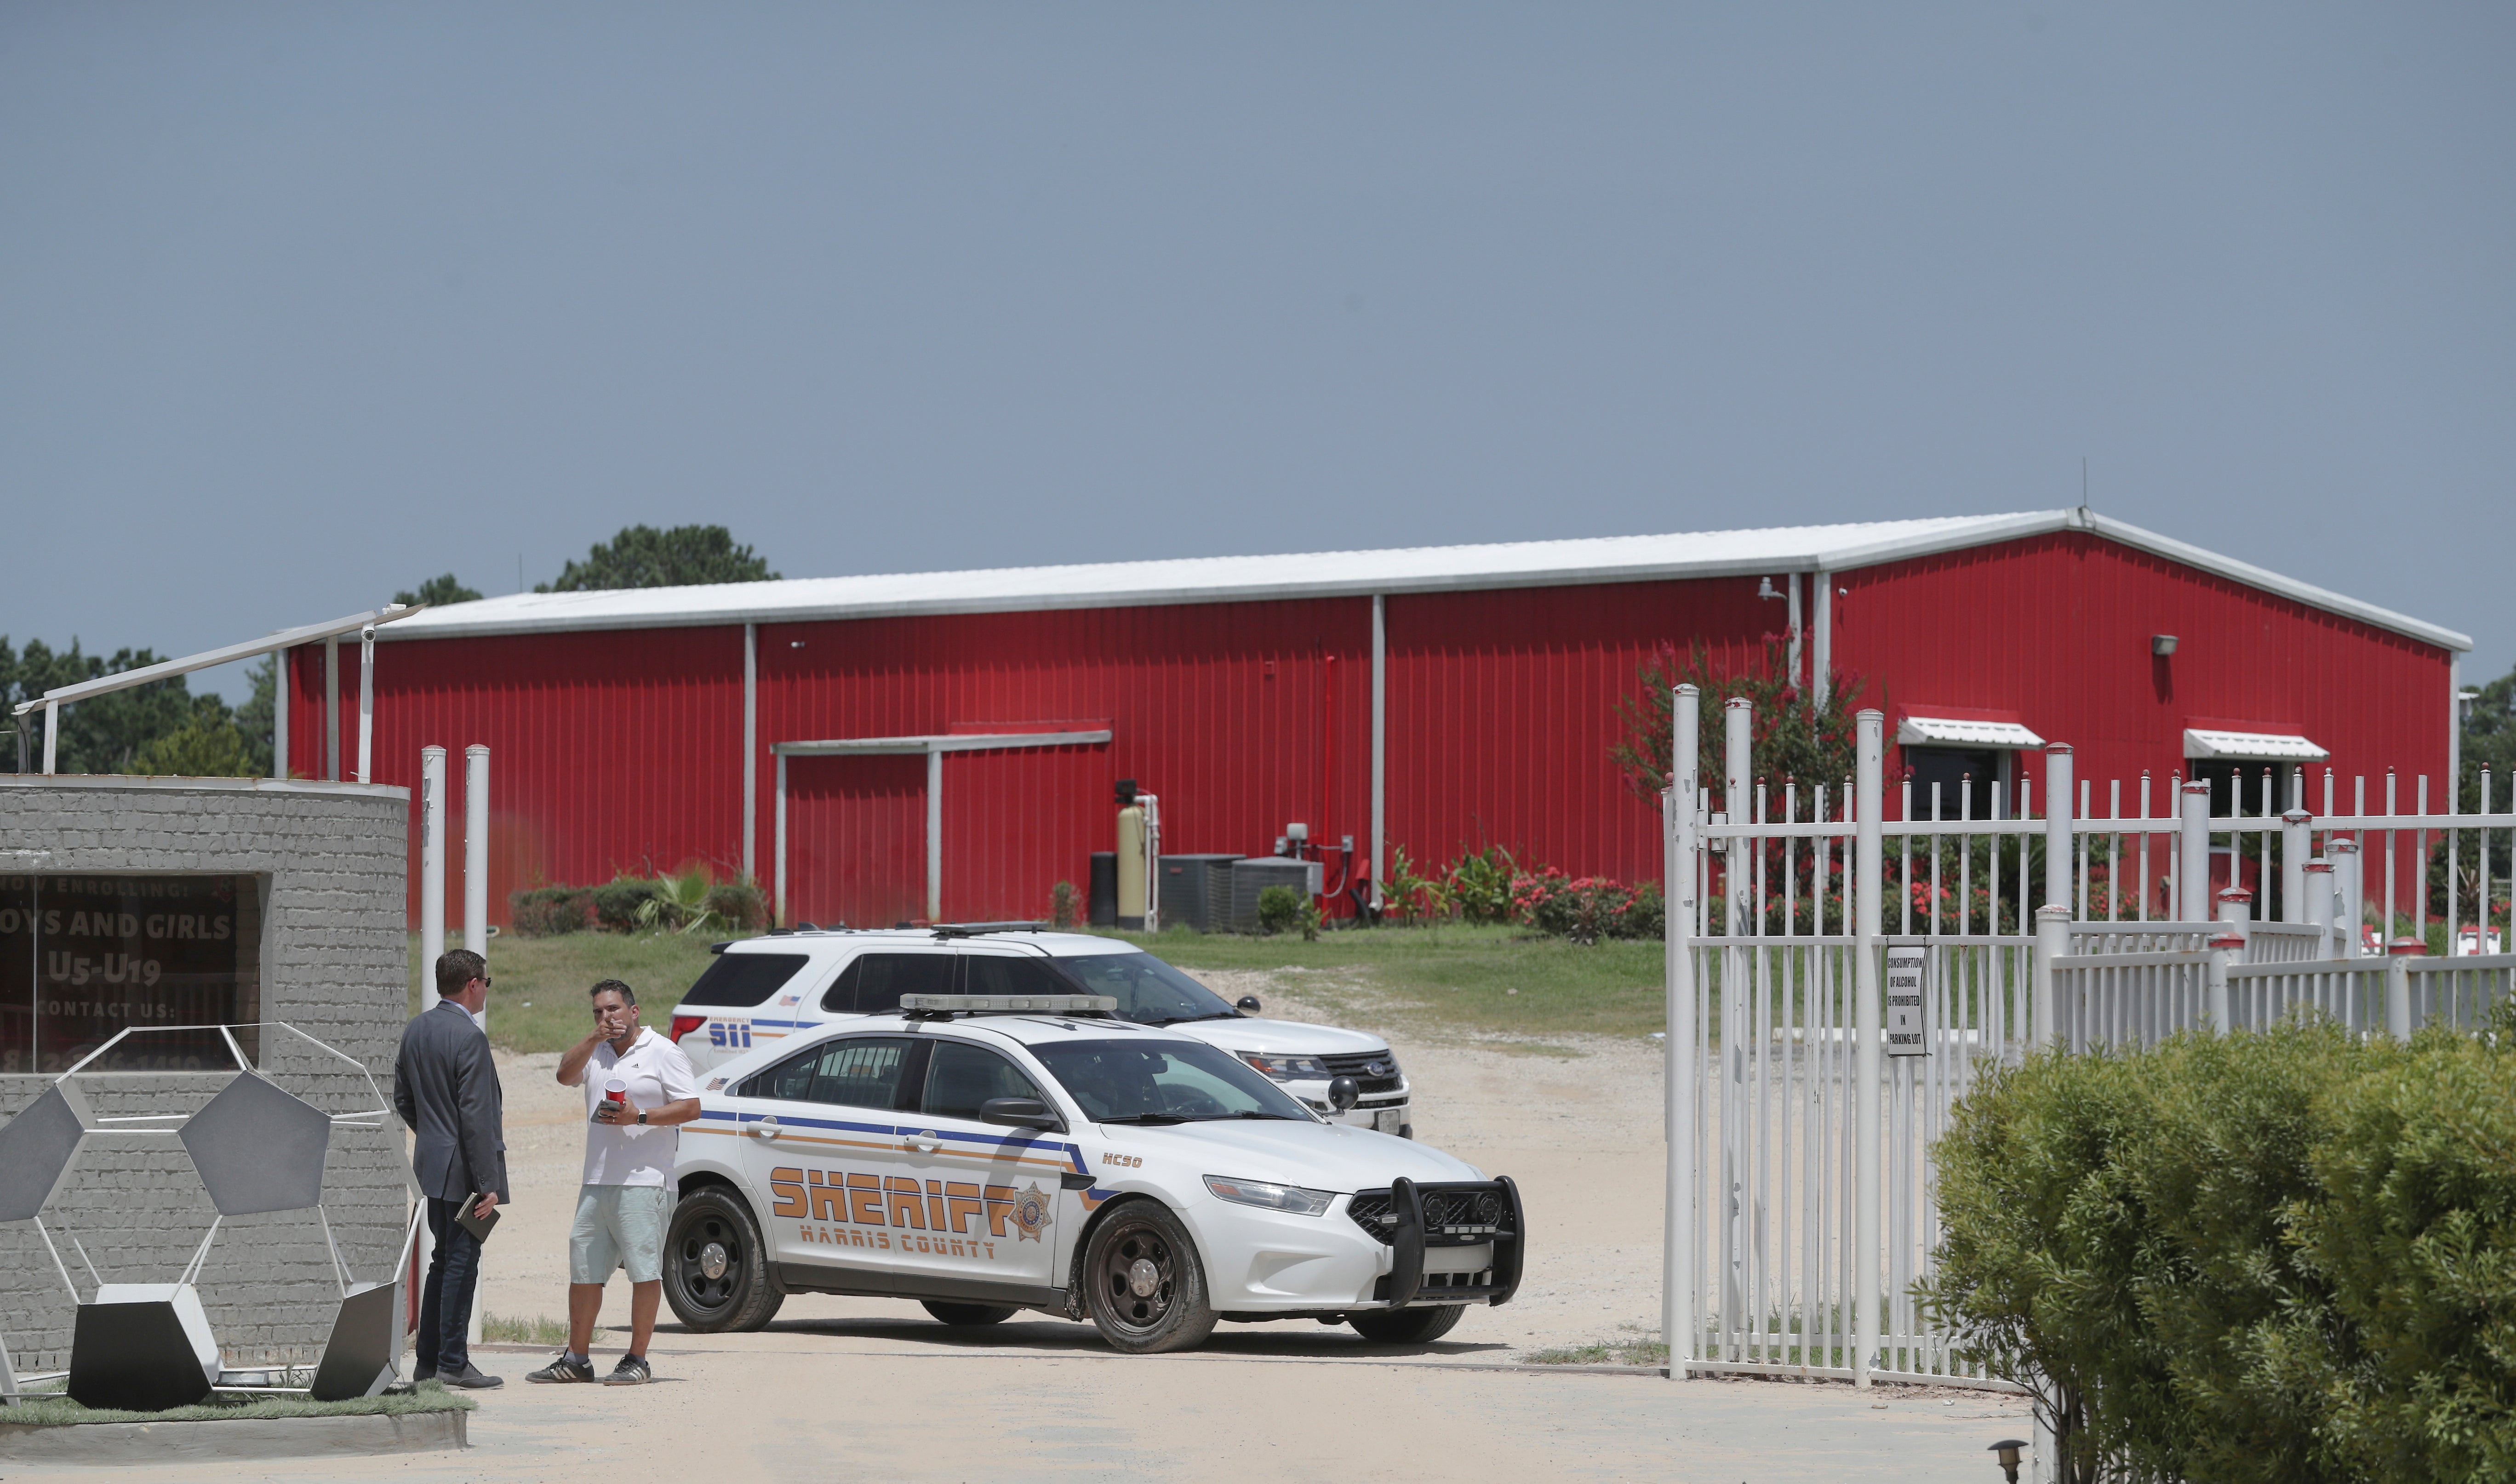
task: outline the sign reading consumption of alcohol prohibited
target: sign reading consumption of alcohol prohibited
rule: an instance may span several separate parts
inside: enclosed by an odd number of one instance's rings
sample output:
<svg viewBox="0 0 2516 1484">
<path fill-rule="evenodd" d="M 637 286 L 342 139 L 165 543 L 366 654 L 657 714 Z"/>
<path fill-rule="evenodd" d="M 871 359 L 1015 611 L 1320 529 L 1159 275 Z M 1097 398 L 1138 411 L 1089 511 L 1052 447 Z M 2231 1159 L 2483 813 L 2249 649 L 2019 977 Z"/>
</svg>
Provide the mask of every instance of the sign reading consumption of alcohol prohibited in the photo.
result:
<svg viewBox="0 0 2516 1484">
<path fill-rule="evenodd" d="M 1891 946 L 1886 950 L 1884 982 L 1886 999 L 1886 1051 L 1889 1055 L 1909 1056 L 1930 1054 L 1928 1000 L 1929 949 L 1919 946 Z"/>
</svg>

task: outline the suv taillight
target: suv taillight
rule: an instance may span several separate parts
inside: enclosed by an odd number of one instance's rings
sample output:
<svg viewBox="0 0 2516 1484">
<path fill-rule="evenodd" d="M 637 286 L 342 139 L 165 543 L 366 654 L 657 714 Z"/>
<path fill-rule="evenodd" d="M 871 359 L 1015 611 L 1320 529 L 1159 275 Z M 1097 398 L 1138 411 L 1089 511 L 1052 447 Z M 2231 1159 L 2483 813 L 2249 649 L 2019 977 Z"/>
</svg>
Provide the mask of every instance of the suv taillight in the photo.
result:
<svg viewBox="0 0 2516 1484">
<path fill-rule="evenodd" d="M 686 1035 L 697 1029 L 705 1023 L 708 1017 L 701 1015 L 675 1014 L 671 1018 L 668 1040 L 677 1044 Z"/>
</svg>

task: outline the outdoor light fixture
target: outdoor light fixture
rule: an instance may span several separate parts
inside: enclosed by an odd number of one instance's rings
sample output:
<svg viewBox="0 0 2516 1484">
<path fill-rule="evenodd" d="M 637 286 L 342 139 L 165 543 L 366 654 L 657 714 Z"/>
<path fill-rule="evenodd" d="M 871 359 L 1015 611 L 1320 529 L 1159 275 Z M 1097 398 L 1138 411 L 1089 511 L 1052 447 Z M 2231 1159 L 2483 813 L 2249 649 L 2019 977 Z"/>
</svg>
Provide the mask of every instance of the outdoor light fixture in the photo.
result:
<svg viewBox="0 0 2516 1484">
<path fill-rule="evenodd" d="M 2161 634 L 2152 636 L 2152 649 L 2154 655 L 2163 657 L 2173 655 L 2178 645 L 2178 636 Z"/>
<path fill-rule="evenodd" d="M 1783 599 L 1788 596 L 1776 588 L 1770 575 L 1760 579 L 1760 586 L 1756 597 L 1760 599 Z"/>
<path fill-rule="evenodd" d="M 2023 1440 L 2013 1438 L 1999 1441 L 1990 1445 L 1987 1450 L 1997 1453 L 1997 1461 L 2004 1469 L 2004 1475 L 2009 1484 L 2015 1484 L 2019 1477 L 2018 1469 L 2022 1451 L 2029 1445 Z"/>
</svg>

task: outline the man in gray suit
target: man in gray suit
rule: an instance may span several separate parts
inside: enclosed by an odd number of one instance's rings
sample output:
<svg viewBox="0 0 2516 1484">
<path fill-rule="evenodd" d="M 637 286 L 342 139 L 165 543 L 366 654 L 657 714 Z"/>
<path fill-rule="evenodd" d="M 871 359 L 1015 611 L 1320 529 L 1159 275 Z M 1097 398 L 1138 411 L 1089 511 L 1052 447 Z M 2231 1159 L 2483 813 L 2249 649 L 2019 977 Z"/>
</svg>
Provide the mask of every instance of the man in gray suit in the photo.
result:
<svg viewBox="0 0 2516 1484">
<path fill-rule="evenodd" d="M 502 1386 L 503 1378 L 483 1374 L 471 1364 L 468 1353 L 469 1319 L 479 1274 L 482 1242 L 457 1221 L 466 1198 L 478 1196 L 477 1213 L 485 1216 L 508 1198 L 500 1086 L 485 1037 L 472 1018 L 484 1008 L 490 982 L 482 956 L 459 948 L 442 954 L 434 968 L 440 1003 L 407 1022 L 395 1066 L 394 1106 L 414 1134 L 413 1169 L 424 1196 L 435 1249 L 425 1284 L 416 1340 L 416 1380 L 436 1379 L 450 1386 L 481 1388 Z"/>
</svg>

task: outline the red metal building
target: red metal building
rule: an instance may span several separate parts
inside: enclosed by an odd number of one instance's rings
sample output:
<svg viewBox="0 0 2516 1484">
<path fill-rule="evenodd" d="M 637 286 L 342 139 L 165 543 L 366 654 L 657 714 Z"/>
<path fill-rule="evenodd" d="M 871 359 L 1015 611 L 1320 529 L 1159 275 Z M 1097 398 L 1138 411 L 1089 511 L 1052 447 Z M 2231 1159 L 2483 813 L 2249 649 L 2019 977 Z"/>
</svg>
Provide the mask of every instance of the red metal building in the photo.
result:
<svg viewBox="0 0 2516 1484">
<path fill-rule="evenodd" d="M 494 598 L 429 611 L 381 631 L 375 682 L 375 782 L 415 784 L 422 745 L 492 748 L 491 912 L 502 921 L 509 889 L 707 861 L 782 892 L 789 922 L 1039 916 L 1054 881 L 1085 881 L 1088 852 L 1112 846 L 1112 781 L 1131 777 L 1162 798 L 1165 852 L 1265 852 L 1292 820 L 1327 845 L 1354 836 L 1358 875 L 1399 847 L 1424 862 L 1491 841 L 1529 861 L 1630 880 L 1658 874 L 1657 815 L 1627 788 L 1610 755 L 1641 663 L 1662 645 L 1707 644 L 1720 664 L 1761 667 L 1769 637 L 1797 635 L 1800 674 L 1858 678 L 1861 704 L 1881 706 L 1917 778 L 1970 770 L 2034 782 L 2038 739 L 2073 743 L 2102 814 L 2110 780 L 2167 774 L 2303 762 L 2313 773 L 2451 777 L 2458 635 L 2078 511 L 2011 515 L 1493 546 L 921 574 Z M 289 664 L 293 770 L 326 771 L 326 649 L 308 645 Z M 342 695 L 358 685 L 355 643 L 336 657 Z"/>
</svg>

